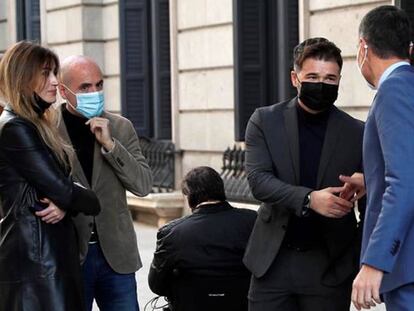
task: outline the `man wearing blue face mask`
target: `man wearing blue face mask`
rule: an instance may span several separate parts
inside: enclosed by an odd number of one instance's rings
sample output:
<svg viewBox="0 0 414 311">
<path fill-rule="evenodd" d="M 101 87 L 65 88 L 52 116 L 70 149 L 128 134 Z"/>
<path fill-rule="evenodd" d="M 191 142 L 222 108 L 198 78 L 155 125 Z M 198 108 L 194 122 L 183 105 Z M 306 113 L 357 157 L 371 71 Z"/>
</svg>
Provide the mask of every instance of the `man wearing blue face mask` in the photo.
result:
<svg viewBox="0 0 414 311">
<path fill-rule="evenodd" d="M 309 38 L 294 49 L 291 80 L 298 92 L 298 96 L 288 101 L 257 109 L 251 117 L 246 130 L 246 169 L 252 193 L 262 204 L 245 253 L 244 262 L 253 275 L 248 297 L 250 311 L 349 311 L 352 277 L 356 274 L 361 229 L 357 222 L 350 197 L 340 195 L 345 189 L 338 178 L 340 174 L 350 174 L 361 170 L 363 123 L 354 119 L 333 105 L 337 98 L 342 64 L 341 51 L 331 42 L 323 38 Z M 362 199 L 357 205 L 363 215 L 365 203 Z"/>
<path fill-rule="evenodd" d="M 142 154 L 137 135 L 131 122 L 120 116 L 104 111 L 103 76 L 100 68 L 92 59 L 84 56 L 73 56 L 63 60 L 59 88 L 61 96 L 67 101 L 62 107 L 61 132 L 66 141 L 74 146 L 76 153 L 73 170 L 73 177 L 82 184 L 95 191 L 102 208 L 99 217 L 76 216 L 75 221 L 78 232 L 83 269 L 86 304 L 86 310 L 91 310 L 94 298 L 102 311 L 122 311 L 139 310 L 136 289 L 135 272 L 142 266 L 138 251 L 135 233 L 131 217 L 128 210 L 126 199 L 126 190 L 140 196 L 148 194 L 152 187 L 151 171 Z"/>
<path fill-rule="evenodd" d="M 79 93 L 75 94 L 71 89 L 64 84 L 62 84 L 69 92 L 76 97 L 76 106 L 73 106 L 68 100 L 67 104 L 73 109 L 81 115 L 88 119 L 101 116 L 104 109 L 104 96 L 103 91 L 90 92 L 86 93 Z"/>
</svg>

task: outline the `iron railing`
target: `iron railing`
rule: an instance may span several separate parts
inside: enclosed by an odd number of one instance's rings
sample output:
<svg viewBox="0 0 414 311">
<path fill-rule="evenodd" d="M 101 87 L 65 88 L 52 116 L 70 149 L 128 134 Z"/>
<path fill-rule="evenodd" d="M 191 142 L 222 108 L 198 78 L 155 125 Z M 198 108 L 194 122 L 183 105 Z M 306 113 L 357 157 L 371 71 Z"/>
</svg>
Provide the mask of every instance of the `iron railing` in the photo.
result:
<svg viewBox="0 0 414 311">
<path fill-rule="evenodd" d="M 259 203 L 253 196 L 250 190 L 247 179 L 246 174 L 244 167 L 245 163 L 245 151 L 240 147 L 234 146 L 232 149 L 229 147 L 224 151 L 223 156 L 223 163 L 222 170 L 220 174 L 224 182 L 225 189 L 228 200 L 237 202 L 250 203 Z"/>
<path fill-rule="evenodd" d="M 142 152 L 146 159 L 152 171 L 153 177 L 153 192 L 170 192 L 174 190 L 175 170 L 175 145 L 170 141 L 154 140 L 142 137 L 141 136 L 140 141 Z"/>
</svg>

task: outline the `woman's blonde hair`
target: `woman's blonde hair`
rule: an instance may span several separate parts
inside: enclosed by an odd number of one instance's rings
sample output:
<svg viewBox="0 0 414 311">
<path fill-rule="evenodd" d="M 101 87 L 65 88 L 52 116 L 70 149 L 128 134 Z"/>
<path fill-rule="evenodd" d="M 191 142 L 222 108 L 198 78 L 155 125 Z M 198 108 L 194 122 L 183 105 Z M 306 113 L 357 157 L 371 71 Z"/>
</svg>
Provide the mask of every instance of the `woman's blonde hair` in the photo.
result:
<svg viewBox="0 0 414 311">
<path fill-rule="evenodd" d="M 47 82 L 48 77 L 42 74 L 44 67 L 54 68 L 54 72 L 57 76 L 59 69 L 59 60 L 56 54 L 49 49 L 28 41 L 22 41 L 15 44 L 8 49 L 3 56 L 0 62 L 0 92 L 5 101 L 17 115 L 33 123 L 46 144 L 54 153 L 56 157 L 59 161 L 66 169 L 70 169 L 70 164 L 73 154 L 73 150 L 71 146 L 65 143 L 58 131 L 58 124 L 60 120 L 60 113 L 57 109 L 51 108 L 47 109 L 43 114 L 38 114 L 33 108 L 37 106 L 35 98 L 35 90 L 42 89 Z"/>
</svg>

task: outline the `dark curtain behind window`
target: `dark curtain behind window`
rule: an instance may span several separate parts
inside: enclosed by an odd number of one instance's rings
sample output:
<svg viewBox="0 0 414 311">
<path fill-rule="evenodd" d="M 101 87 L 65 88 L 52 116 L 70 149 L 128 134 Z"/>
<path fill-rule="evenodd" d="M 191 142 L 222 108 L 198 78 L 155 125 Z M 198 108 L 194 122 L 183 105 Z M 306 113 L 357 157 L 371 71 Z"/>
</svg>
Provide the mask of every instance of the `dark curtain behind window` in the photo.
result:
<svg viewBox="0 0 414 311">
<path fill-rule="evenodd" d="M 268 105 L 288 99 L 295 96 L 296 92 L 292 87 L 290 81 L 290 72 L 292 64 L 292 50 L 298 43 L 298 27 L 298 0 L 233 0 L 234 9 L 235 87 L 235 141 L 244 141 L 245 129 L 249 118 L 257 107 Z"/>
<path fill-rule="evenodd" d="M 171 139 L 171 112 L 170 75 L 169 4 L 168 0 L 122 0 L 119 2 L 120 12 L 121 69 L 121 80 L 122 114 L 132 121 L 139 135 L 157 139 Z"/>
</svg>

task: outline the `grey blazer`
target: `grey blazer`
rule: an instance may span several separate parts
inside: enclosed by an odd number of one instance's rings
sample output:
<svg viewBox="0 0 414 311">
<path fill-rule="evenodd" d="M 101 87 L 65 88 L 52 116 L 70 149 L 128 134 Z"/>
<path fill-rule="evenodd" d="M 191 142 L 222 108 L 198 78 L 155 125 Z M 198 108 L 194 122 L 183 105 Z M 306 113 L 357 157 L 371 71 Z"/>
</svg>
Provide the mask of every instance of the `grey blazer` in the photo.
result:
<svg viewBox="0 0 414 311">
<path fill-rule="evenodd" d="M 109 119 L 111 130 L 115 143 L 114 149 L 110 152 L 104 152 L 99 144 L 95 142 L 92 178 L 92 185 L 90 185 L 76 156 L 74 160 L 73 177 L 83 185 L 96 193 L 101 205 L 101 212 L 95 219 L 98 234 L 101 248 L 106 259 L 113 270 L 119 273 L 132 273 L 138 270 L 142 265 L 138 250 L 136 237 L 131 216 L 128 209 L 126 195 L 127 190 L 139 196 L 146 196 L 152 189 L 152 178 L 151 171 L 141 151 L 138 138 L 132 123 L 125 118 L 105 111 L 101 117 Z M 93 217 L 78 215 L 74 220 L 79 236 L 79 246 L 82 262 L 86 256 L 93 223 Z M 66 142 L 71 143 L 63 119 L 60 125 L 60 131 Z"/>
<path fill-rule="evenodd" d="M 260 277 L 265 275 L 276 256 L 284 237 L 290 216 L 294 214 L 300 217 L 305 197 L 312 189 L 299 186 L 299 143 L 297 117 L 297 97 L 289 101 L 257 109 L 251 117 L 246 130 L 246 169 L 250 187 L 255 198 L 262 202 L 255 225 L 248 244 L 244 258 L 245 264 L 255 277 Z M 333 106 L 328 122 L 324 144 L 322 150 L 317 180 L 317 190 L 332 186 L 341 186 L 339 179 L 340 174 L 350 175 L 362 169 L 362 150 L 363 122 L 355 119 Z M 324 277 L 324 283 L 332 285 L 338 284 L 358 270 L 359 251 L 361 235 L 354 212 L 340 219 L 334 219 L 323 217 L 323 236 L 329 253 L 331 264 Z M 366 204 L 362 199 L 358 204 L 362 215 Z"/>
</svg>

